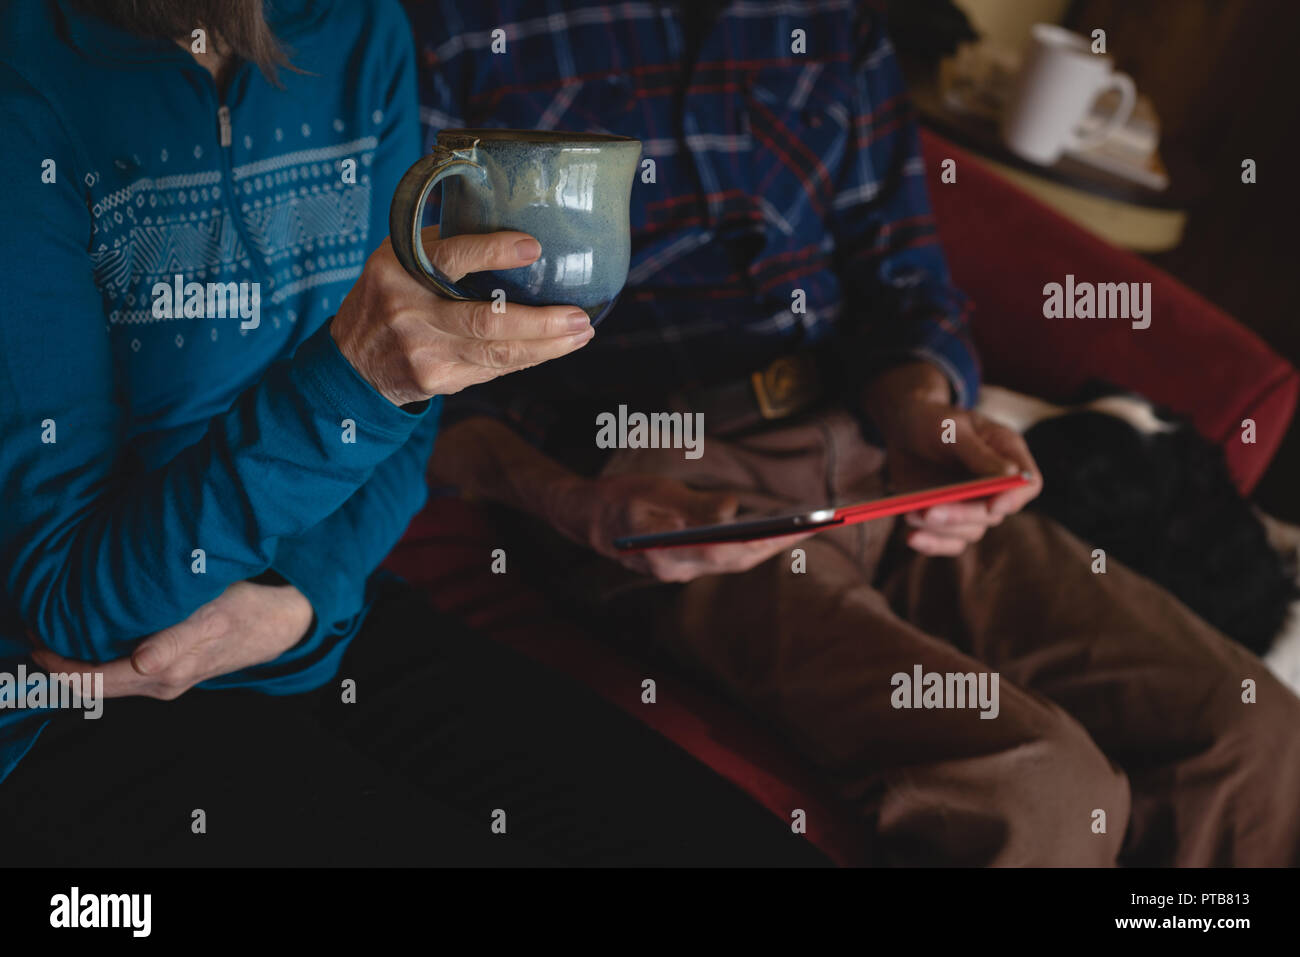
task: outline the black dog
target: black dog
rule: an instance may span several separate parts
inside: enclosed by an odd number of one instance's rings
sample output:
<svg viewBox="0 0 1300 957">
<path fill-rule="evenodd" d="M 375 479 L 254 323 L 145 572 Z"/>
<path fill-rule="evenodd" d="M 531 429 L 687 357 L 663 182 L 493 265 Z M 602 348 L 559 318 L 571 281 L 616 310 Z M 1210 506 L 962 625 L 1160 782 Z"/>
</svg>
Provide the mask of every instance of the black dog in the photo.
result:
<svg viewBox="0 0 1300 957">
<path fill-rule="evenodd" d="M 979 411 L 1022 432 L 1044 476 L 1044 491 L 1033 505 L 1080 537 L 1164 587 L 1221 631 L 1262 657 L 1276 640 L 1298 591 L 1281 555 L 1269 544 L 1263 523 L 1232 482 L 1221 448 L 1202 437 L 1189 422 L 1137 395 L 1093 382 L 1065 408 L 990 386 Z"/>
</svg>

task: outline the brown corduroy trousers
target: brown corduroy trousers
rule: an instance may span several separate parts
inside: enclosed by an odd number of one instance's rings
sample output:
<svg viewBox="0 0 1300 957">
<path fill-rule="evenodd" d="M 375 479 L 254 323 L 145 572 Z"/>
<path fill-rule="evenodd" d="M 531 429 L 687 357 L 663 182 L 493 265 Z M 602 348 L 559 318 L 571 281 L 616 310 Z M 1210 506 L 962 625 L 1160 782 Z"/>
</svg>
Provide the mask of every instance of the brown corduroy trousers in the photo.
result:
<svg viewBox="0 0 1300 957">
<path fill-rule="evenodd" d="M 1221 634 L 1161 588 L 1112 559 L 1097 573 L 1092 549 L 1043 516 L 1027 513 L 1009 517 L 957 558 L 924 557 L 905 548 L 889 519 L 822 533 L 799 543 L 804 555 L 783 554 L 745 573 L 701 578 L 684 586 L 661 586 L 595 558 L 563 575 L 590 602 L 594 590 L 605 608 L 637 606 L 641 634 L 780 733 L 837 782 L 841 797 L 859 807 L 868 831 L 871 862 L 908 865 L 1292 865 L 1300 863 L 1300 701 L 1271 675 L 1259 659 Z M 700 488 L 735 490 L 747 505 L 776 509 L 877 496 L 883 489 L 884 452 L 865 442 L 848 413 L 829 410 L 738 439 L 707 437 L 702 457 L 692 461 L 673 448 L 615 451 L 605 473 L 662 473 Z M 961 675 L 998 675 L 997 709 L 960 703 Z M 928 700 L 901 680 L 919 673 L 941 675 Z"/>
</svg>

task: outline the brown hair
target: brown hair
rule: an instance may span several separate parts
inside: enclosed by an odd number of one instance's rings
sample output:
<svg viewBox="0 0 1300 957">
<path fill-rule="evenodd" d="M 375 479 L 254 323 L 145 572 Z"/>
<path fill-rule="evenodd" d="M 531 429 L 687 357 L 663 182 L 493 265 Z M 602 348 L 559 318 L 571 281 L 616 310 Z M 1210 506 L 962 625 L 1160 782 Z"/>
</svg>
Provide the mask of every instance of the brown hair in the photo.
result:
<svg viewBox="0 0 1300 957">
<path fill-rule="evenodd" d="M 76 6 L 112 24 L 137 35 L 165 39 L 189 38 L 196 27 L 206 30 L 211 49 L 222 54 L 232 55 L 256 64 L 269 81 L 278 86 L 277 71 L 279 67 L 295 69 L 264 17 L 263 0 L 73 0 Z"/>
</svg>

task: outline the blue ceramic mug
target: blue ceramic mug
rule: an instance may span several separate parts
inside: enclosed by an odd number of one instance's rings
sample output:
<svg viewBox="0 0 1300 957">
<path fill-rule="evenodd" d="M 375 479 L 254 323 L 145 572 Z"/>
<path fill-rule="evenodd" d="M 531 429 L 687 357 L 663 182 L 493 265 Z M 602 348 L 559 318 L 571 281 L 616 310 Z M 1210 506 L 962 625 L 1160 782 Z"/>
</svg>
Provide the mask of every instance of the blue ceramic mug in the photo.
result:
<svg viewBox="0 0 1300 957">
<path fill-rule="evenodd" d="M 390 209 L 390 236 L 395 255 L 409 273 L 438 294 L 457 300 L 492 300 L 501 289 L 507 301 L 533 305 L 575 305 L 585 310 L 595 324 L 609 312 L 626 281 L 630 252 L 629 206 L 631 190 L 641 155 L 641 143 L 635 139 L 600 134 L 498 129 L 462 130 L 441 130 L 434 151 L 411 167 L 398 185 Z M 454 283 L 431 264 L 421 242 L 421 225 L 428 194 L 440 181 L 443 185 L 440 236 L 518 229 L 536 238 L 541 246 L 541 256 L 529 266 L 473 273 Z"/>
</svg>

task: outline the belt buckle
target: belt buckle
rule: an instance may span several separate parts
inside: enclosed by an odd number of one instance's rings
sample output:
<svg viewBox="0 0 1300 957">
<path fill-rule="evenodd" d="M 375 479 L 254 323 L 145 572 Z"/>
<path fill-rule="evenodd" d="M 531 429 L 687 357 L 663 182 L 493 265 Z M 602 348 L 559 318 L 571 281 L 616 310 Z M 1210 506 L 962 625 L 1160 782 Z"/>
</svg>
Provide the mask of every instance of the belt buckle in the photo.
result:
<svg viewBox="0 0 1300 957">
<path fill-rule="evenodd" d="M 762 417 L 767 420 L 785 418 L 809 404 L 817 397 L 816 379 L 808 363 L 799 357 L 787 356 L 775 360 L 765 368 L 751 373 L 751 384 Z"/>
</svg>

